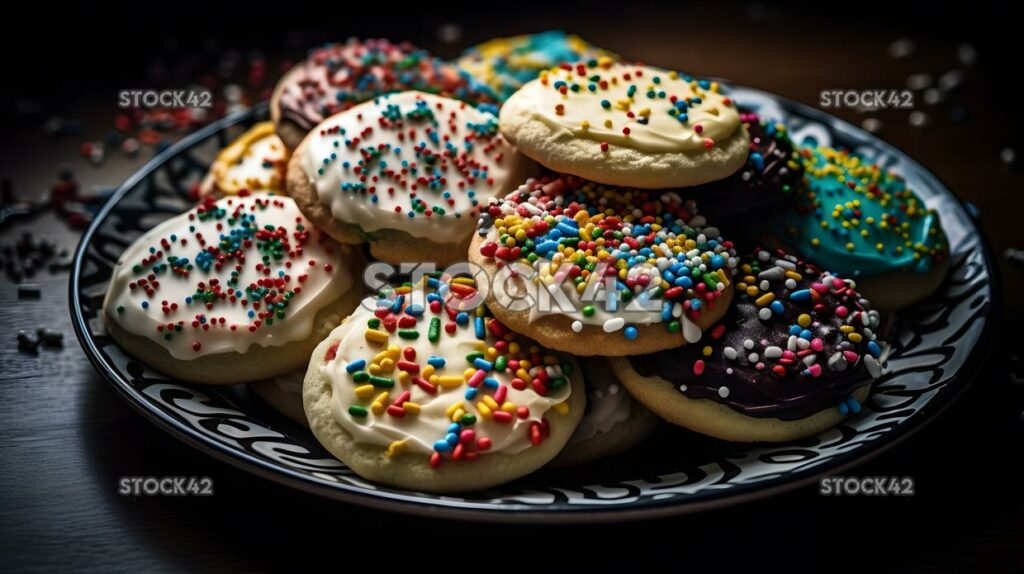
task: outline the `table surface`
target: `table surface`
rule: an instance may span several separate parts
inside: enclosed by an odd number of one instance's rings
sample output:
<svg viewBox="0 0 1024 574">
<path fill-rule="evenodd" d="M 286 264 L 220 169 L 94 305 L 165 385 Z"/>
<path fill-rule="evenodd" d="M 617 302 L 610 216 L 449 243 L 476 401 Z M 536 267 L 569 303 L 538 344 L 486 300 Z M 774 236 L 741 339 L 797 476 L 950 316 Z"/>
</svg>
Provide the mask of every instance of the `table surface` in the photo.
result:
<svg viewBox="0 0 1024 574">
<path fill-rule="evenodd" d="M 510 541 L 527 537 L 549 554 L 544 563 L 553 566 L 629 556 L 632 560 L 667 559 L 678 564 L 739 560 L 854 566 L 876 560 L 886 569 L 930 571 L 974 567 L 1019 569 L 1024 541 L 1024 497 L 1017 467 L 1024 438 L 1021 409 L 1024 402 L 1017 352 L 1023 339 L 1011 326 L 1024 317 L 1023 300 L 1007 296 L 1005 331 L 977 381 L 951 409 L 909 441 L 850 472 L 858 476 L 908 476 L 914 478 L 918 494 L 910 498 L 820 497 L 815 487 L 711 513 L 623 525 L 556 527 L 471 525 L 371 511 L 310 496 L 258 478 L 206 456 L 157 429 L 119 399 L 92 368 L 74 338 L 67 309 L 67 275 L 43 272 L 31 281 L 43 290 L 39 300 L 19 300 L 15 284 L 0 281 L 0 320 L 7 328 L 0 356 L 0 570 L 102 569 L 107 570 L 290 569 L 328 553 L 348 563 L 380 564 L 397 541 L 403 554 L 421 559 L 448 553 L 451 536 L 472 536 L 478 540 Z M 820 89 L 902 87 L 909 74 L 926 71 L 937 76 L 956 64 L 957 38 L 920 39 L 914 57 L 889 60 L 885 47 L 899 35 L 894 29 L 801 26 L 784 19 L 790 33 L 783 39 L 757 33 L 779 16 L 762 6 L 735 22 L 734 41 L 713 50 L 700 49 L 715 40 L 717 28 L 694 26 L 683 42 L 669 25 L 647 24 L 644 42 L 634 41 L 628 16 L 614 26 L 590 25 L 580 32 L 629 57 L 702 74 L 716 74 L 815 105 Z M 951 103 L 927 109 L 933 124 L 923 129 L 910 126 L 905 110 L 874 114 L 884 122 L 880 136 L 911 154 L 977 208 L 995 251 L 1024 246 L 1024 226 L 1020 226 L 1022 174 L 999 161 L 1000 149 L 1019 142 L 1020 106 L 995 96 L 1003 85 L 981 58 Z M 38 128 L 0 141 L 1 177 L 10 178 L 17 190 L 45 189 L 53 182 L 56 162 L 77 157 L 78 139 L 46 139 Z M 122 497 L 116 491 L 122 476 L 210 476 L 216 493 L 211 497 Z M 140 161 L 114 156 L 98 168 L 75 162 L 81 186 L 118 184 Z M 0 244 L 10 243 L 26 228 L 73 248 L 77 234 L 49 214 L 36 220 L 0 230 Z M 42 326 L 64 332 L 64 347 L 30 354 L 17 350 L 14 332 Z M 110 115 L 112 104 L 82 98 L 73 111 L 88 117 Z M 1022 279 L 1020 266 L 1002 263 L 1004 290 L 1012 295 Z M 966 124 L 948 120 L 952 105 L 962 105 L 970 114 Z M 536 28 L 514 18 L 495 32 Z M 866 115 L 843 109 L 836 113 L 858 124 Z M 483 39 L 467 20 L 464 42 Z M 849 38 L 856 48 L 829 39 Z"/>
</svg>

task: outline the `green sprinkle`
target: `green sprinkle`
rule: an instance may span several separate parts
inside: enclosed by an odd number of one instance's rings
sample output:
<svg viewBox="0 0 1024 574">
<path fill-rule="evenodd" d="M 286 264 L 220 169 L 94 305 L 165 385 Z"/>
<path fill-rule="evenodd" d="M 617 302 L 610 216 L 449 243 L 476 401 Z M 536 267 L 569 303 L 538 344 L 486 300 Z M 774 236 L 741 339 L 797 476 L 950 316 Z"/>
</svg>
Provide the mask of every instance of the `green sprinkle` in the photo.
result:
<svg viewBox="0 0 1024 574">
<path fill-rule="evenodd" d="M 494 365 L 494 369 L 499 372 L 504 371 L 507 367 L 507 357 L 503 355 L 498 357 L 495 361 Z"/>
<path fill-rule="evenodd" d="M 593 306 L 591 305 L 587 305 L 583 307 L 582 311 L 584 316 L 589 317 L 594 315 L 595 310 Z"/>
<path fill-rule="evenodd" d="M 369 376 L 369 382 L 374 386 L 379 387 L 390 388 L 394 387 L 395 383 L 393 379 L 389 378 L 382 377 L 376 376 Z"/>
<path fill-rule="evenodd" d="M 670 333 L 678 333 L 681 329 L 681 323 L 677 320 L 673 320 L 668 324 L 667 328 Z"/>
<path fill-rule="evenodd" d="M 419 331 L 411 329 L 401 329 L 397 331 L 400 337 L 400 338 L 407 339 L 417 339 L 419 336 Z"/>
<path fill-rule="evenodd" d="M 364 407 L 356 405 L 350 405 L 348 409 L 349 414 L 356 417 L 367 417 L 368 413 L 367 409 Z"/>
<path fill-rule="evenodd" d="M 440 337 L 440 327 L 441 325 L 440 318 L 435 316 L 436 317 L 431 318 L 428 331 L 428 338 L 430 342 L 437 342 Z"/>
<path fill-rule="evenodd" d="M 374 317 L 370 319 L 367 323 L 369 327 L 375 329 L 379 327 L 381 322 L 379 318 Z"/>
<path fill-rule="evenodd" d="M 565 386 L 567 380 L 563 377 L 560 377 L 549 380 L 549 387 L 551 390 L 555 390 Z"/>
<path fill-rule="evenodd" d="M 476 421 L 476 416 L 471 413 L 465 413 L 459 422 L 464 426 L 468 426 L 473 425 Z"/>
<path fill-rule="evenodd" d="M 366 382 L 370 380 L 371 376 L 367 371 L 358 371 L 352 374 L 353 380 L 358 383 Z"/>
<path fill-rule="evenodd" d="M 478 358 L 483 358 L 484 354 L 480 352 L 475 352 L 467 355 L 466 358 L 467 362 L 471 364 Z"/>
</svg>

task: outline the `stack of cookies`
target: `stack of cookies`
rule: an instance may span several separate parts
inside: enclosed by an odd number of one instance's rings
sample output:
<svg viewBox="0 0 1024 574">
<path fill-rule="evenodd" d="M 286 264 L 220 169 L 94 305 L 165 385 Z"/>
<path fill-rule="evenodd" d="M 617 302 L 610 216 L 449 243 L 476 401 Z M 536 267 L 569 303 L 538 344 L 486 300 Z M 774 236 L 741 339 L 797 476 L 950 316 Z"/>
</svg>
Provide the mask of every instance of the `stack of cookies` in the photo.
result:
<svg viewBox="0 0 1024 574">
<path fill-rule="evenodd" d="M 109 332 L 124 349 L 149 365 L 182 380 L 211 384 L 248 383 L 268 403 L 309 428 L 324 447 L 362 476 L 385 484 L 434 492 L 472 491 L 511 480 L 549 464 L 579 464 L 614 455 L 644 440 L 662 419 L 714 437 L 738 441 L 786 441 L 816 434 L 858 411 L 884 364 L 881 311 L 894 311 L 930 295 L 945 275 L 948 248 L 936 215 L 899 178 L 844 151 L 795 146 L 783 125 L 743 110 L 718 83 L 644 65 L 628 64 L 574 36 L 553 32 L 493 41 L 468 51 L 456 66 L 410 45 L 374 39 L 321 46 L 281 79 L 271 103 L 272 122 L 257 125 L 221 152 L 204 181 L 199 206 L 154 228 L 122 254 L 103 309 Z"/>
</svg>

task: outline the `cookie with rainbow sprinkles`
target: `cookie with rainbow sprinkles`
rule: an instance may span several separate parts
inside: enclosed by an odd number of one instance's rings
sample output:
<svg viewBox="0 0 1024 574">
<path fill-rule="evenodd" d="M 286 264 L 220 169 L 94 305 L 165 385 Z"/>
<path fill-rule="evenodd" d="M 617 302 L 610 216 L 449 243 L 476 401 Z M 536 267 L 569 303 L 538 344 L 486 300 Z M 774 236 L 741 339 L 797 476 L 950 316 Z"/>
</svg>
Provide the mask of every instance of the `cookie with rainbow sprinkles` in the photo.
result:
<svg viewBox="0 0 1024 574">
<path fill-rule="evenodd" d="M 555 172 L 571 174 L 606 184 L 655 189 L 693 186 L 725 178 L 739 170 L 748 159 L 749 138 L 734 102 L 720 91 L 719 83 L 649 66 L 613 62 L 609 57 L 586 62 L 566 63 L 544 72 L 512 95 L 500 109 L 500 130 L 519 150 Z"/>
<path fill-rule="evenodd" d="M 909 187 L 903 178 L 848 151 L 822 147 L 809 147 L 799 150 L 804 169 L 804 180 L 796 195 L 794 203 L 771 227 L 774 241 L 791 248 L 808 260 L 828 269 L 841 276 L 856 279 L 860 289 L 879 310 L 897 310 L 928 297 L 939 287 L 949 267 L 949 245 L 938 215 Z"/>
<path fill-rule="evenodd" d="M 288 171 L 288 191 L 308 218 L 339 241 L 350 244 L 369 243 L 372 256 L 391 263 L 430 261 L 443 265 L 464 260 L 475 223 L 489 199 L 502 196 L 518 186 L 533 172 L 535 164 L 516 150 L 498 132 L 495 116 L 458 100 L 412 91 L 381 96 L 331 117 L 318 125 L 294 152 Z"/>
<path fill-rule="evenodd" d="M 581 420 L 586 399 L 575 358 L 546 351 L 488 314 L 470 278 L 429 277 L 414 285 L 403 285 L 369 298 L 317 347 L 310 362 L 303 389 L 303 401 L 311 430 L 325 448 L 363 477 L 393 486 L 431 492 L 457 492 L 483 489 L 529 474 L 559 454 Z"/>
<path fill-rule="evenodd" d="M 617 60 L 617 56 L 603 49 L 591 45 L 575 34 L 568 34 L 559 30 L 550 30 L 545 32 L 502 38 L 495 38 L 466 50 L 456 62 L 458 66 L 494 90 L 500 101 L 504 101 L 527 82 L 536 78 L 541 72 L 565 62 L 575 63 L 605 57 Z"/>
<path fill-rule="evenodd" d="M 356 306 L 364 291 L 351 268 L 361 265 L 361 258 L 312 226 L 290 198 L 266 193 L 252 194 L 244 193 L 215 201 L 211 196 L 193 209 L 165 221 L 134 241 L 117 260 L 101 313 L 108 332 L 125 351 L 163 373 L 190 382 L 225 384 L 255 381 L 295 371 L 307 364 L 310 352 L 329 331 Z"/>
<path fill-rule="evenodd" d="M 657 192 L 599 184 L 569 175 L 534 178 L 504 198 L 492 200 L 482 216 L 470 252 L 470 262 L 480 266 L 489 278 L 485 295 L 492 312 L 505 323 L 552 348 L 581 355 L 619 356 L 656 351 L 699 341 L 702 332 L 724 315 L 732 297 L 732 274 L 736 265 L 735 246 L 697 212 L 696 204 L 671 191 Z"/>
<path fill-rule="evenodd" d="M 446 63 L 408 42 L 393 43 L 385 39 L 351 39 L 344 43 L 330 43 L 311 50 L 305 59 L 284 75 L 275 87 L 270 104 L 271 116 L 278 134 L 289 148 L 294 149 L 310 130 L 329 116 L 385 94 L 413 90 L 446 96 L 476 104 L 497 102 L 497 98 L 491 89 L 454 65 Z"/>
<path fill-rule="evenodd" d="M 880 316 L 858 292 L 856 284 L 782 252 L 761 251 L 742 263 L 736 279 L 737 293 L 731 310 L 697 344 L 651 354 L 612 359 L 612 365 L 618 377 L 634 397 L 669 422 L 724 440 L 784 442 L 814 435 L 841 422 L 846 416 L 859 412 L 873 382 L 882 372 L 883 350 L 876 337 Z"/>
<path fill-rule="evenodd" d="M 257 192 L 265 191 L 281 194 L 285 193 L 285 172 L 290 155 L 290 151 L 276 134 L 273 123 L 269 122 L 260 122 L 251 127 L 219 152 L 200 187 L 201 196 L 211 195 L 220 196 L 237 194 L 242 191 Z"/>
</svg>

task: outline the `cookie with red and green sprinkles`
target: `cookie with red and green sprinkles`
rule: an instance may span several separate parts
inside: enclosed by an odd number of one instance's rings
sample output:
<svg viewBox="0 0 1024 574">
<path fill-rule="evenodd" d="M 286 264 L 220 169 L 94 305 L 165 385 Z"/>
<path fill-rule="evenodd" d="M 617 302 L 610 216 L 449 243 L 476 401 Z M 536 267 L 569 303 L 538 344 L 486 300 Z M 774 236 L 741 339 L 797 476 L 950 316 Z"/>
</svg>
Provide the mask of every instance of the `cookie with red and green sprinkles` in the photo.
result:
<svg viewBox="0 0 1024 574">
<path fill-rule="evenodd" d="M 453 98 L 474 104 L 495 104 L 498 98 L 490 88 L 453 64 L 445 62 L 408 42 L 395 43 L 385 39 L 350 39 L 343 43 L 328 43 L 310 50 L 305 60 L 296 65 L 280 79 L 271 97 L 270 112 L 278 134 L 289 148 L 294 149 L 311 129 L 330 116 L 385 94 L 414 90 Z"/>
<path fill-rule="evenodd" d="M 883 350 L 875 333 L 879 325 L 879 315 L 857 291 L 857 284 L 782 252 L 760 251 L 742 263 L 736 278 L 737 293 L 731 310 L 695 345 L 650 354 L 614 359 L 612 365 L 621 382 L 635 398 L 668 421 L 717 438 L 746 442 L 794 440 L 822 432 L 861 410 L 873 380 L 882 374 Z"/>
<path fill-rule="evenodd" d="M 324 447 L 362 477 L 391 486 L 429 492 L 464 492 L 487 488 L 523 476 L 546 464 L 562 450 L 582 418 L 586 401 L 579 369 L 573 357 L 550 352 L 516 333 L 486 311 L 471 278 L 428 277 L 419 283 L 400 286 L 370 297 L 317 347 L 310 362 L 303 387 L 303 402 L 311 430 Z"/>
<path fill-rule="evenodd" d="M 748 159 L 749 135 L 742 124 L 735 102 L 721 92 L 720 84 L 671 71 L 636 64 L 614 63 L 609 57 L 563 65 L 543 72 L 512 95 L 502 106 L 499 117 L 501 132 L 524 153 L 555 172 L 572 174 L 601 183 L 651 189 L 686 187 L 723 179 L 738 171 Z"/>
<path fill-rule="evenodd" d="M 102 314 L 108 332 L 123 349 L 150 367 L 181 380 L 214 384 L 228 384 L 261 380 L 303 368 L 316 344 L 356 306 L 364 293 L 352 270 L 362 258 L 313 227 L 290 198 L 267 193 L 255 194 L 242 193 L 216 201 L 210 196 L 190 211 L 168 219 L 137 239 L 121 254 L 110 281 Z"/>
<path fill-rule="evenodd" d="M 732 297 L 732 274 L 737 263 L 734 245 L 698 213 L 696 204 L 671 191 L 659 192 L 603 185 L 567 174 L 530 180 L 505 198 L 492 200 L 482 216 L 470 252 L 470 261 L 480 266 L 490 280 L 484 285 L 489 308 L 500 320 L 549 347 L 579 355 L 621 356 L 661 350 L 699 341 L 702 332 L 724 315 Z"/>
<path fill-rule="evenodd" d="M 518 152 L 498 131 L 495 116 L 453 99 L 412 91 L 383 96 L 328 118 L 308 135 L 293 155 L 288 171 L 288 191 L 306 215 L 318 226 L 343 243 L 369 243 L 372 256 L 391 263 L 430 261 L 443 265 L 464 261 L 477 218 L 489 199 L 505 195 L 532 174 L 536 164 Z"/>
<path fill-rule="evenodd" d="M 793 250 L 808 260 L 842 276 L 856 279 L 861 290 L 879 310 L 890 311 L 902 308 L 928 297 L 937 290 L 949 267 L 949 246 L 938 213 L 909 188 L 904 178 L 864 159 L 855 153 L 826 147 L 805 147 L 799 151 L 805 175 L 791 206 L 771 227 L 773 240 Z"/>
</svg>

